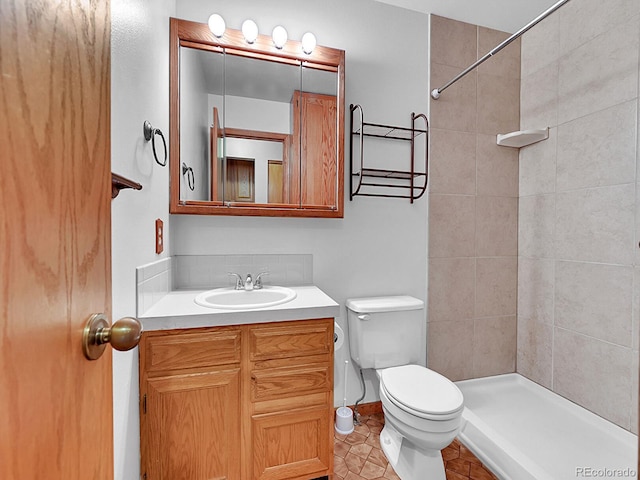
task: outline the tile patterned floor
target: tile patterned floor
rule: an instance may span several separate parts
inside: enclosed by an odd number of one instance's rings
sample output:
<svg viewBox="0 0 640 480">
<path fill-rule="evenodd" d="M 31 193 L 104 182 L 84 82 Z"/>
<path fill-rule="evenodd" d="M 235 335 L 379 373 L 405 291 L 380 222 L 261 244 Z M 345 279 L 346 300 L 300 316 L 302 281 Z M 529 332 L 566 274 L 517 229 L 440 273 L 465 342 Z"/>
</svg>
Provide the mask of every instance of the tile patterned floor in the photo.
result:
<svg viewBox="0 0 640 480">
<path fill-rule="evenodd" d="M 334 480 L 400 480 L 388 463 L 380 447 L 379 435 L 384 425 L 384 418 L 382 413 L 361 416 L 361 425 L 356 426 L 353 433 L 346 435 L 335 433 L 334 440 Z M 467 448 L 456 440 L 442 451 L 447 480 L 497 480 Z"/>
</svg>

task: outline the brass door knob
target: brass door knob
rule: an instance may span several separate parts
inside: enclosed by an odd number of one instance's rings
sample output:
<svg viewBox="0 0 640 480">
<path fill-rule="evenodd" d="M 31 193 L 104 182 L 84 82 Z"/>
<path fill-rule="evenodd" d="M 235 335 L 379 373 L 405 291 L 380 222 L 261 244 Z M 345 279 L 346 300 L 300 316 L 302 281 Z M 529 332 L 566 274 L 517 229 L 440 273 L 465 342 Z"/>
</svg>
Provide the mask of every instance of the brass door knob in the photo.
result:
<svg viewBox="0 0 640 480">
<path fill-rule="evenodd" d="M 129 350 L 138 345 L 142 332 L 142 325 L 137 319 L 129 317 L 124 317 L 117 321 L 111 326 L 106 316 L 101 314 L 93 314 L 86 323 L 83 334 L 83 351 L 86 357 L 90 360 L 96 360 L 102 355 L 108 342 L 115 350 L 123 351 Z"/>
</svg>

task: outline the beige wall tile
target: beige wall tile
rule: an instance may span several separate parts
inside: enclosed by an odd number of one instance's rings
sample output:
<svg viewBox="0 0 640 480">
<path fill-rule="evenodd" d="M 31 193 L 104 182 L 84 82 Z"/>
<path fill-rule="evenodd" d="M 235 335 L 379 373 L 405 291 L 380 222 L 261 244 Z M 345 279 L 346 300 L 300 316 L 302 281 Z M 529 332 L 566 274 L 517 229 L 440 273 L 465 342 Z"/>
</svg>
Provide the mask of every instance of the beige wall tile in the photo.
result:
<svg viewBox="0 0 640 480">
<path fill-rule="evenodd" d="M 448 130 L 432 129 L 430 133 L 430 140 L 431 148 L 429 162 L 429 193 L 466 194 L 472 195 L 476 193 L 476 134 Z"/>
<path fill-rule="evenodd" d="M 512 78 L 520 78 L 520 39 L 517 39 L 503 49 L 496 55 L 491 58 L 478 67 L 479 74 L 485 74 L 501 76 Z M 491 51 L 505 40 L 512 34 L 484 27 L 478 27 L 478 59 Z"/>
<path fill-rule="evenodd" d="M 518 234 L 517 230 L 518 214 L 518 199 L 514 197 L 500 197 L 478 196 L 476 200 L 476 256 L 504 256 L 517 255 L 517 244 Z"/>
<path fill-rule="evenodd" d="M 559 16 L 556 14 L 552 14 L 527 32 L 521 38 L 521 76 L 526 77 L 559 58 Z"/>
<path fill-rule="evenodd" d="M 429 260 L 428 285 L 428 322 L 457 321 L 473 318 L 475 295 L 475 258 L 434 258 Z"/>
<path fill-rule="evenodd" d="M 517 306 L 518 316 L 542 323 L 553 324 L 554 315 L 555 262 L 551 259 L 540 259 L 524 257 L 518 257 L 518 297 Z"/>
<path fill-rule="evenodd" d="M 538 129 L 548 127 L 555 127 L 558 123 L 558 83 L 559 65 L 557 61 L 554 61 L 531 74 L 521 79 L 520 102 L 520 127 L 522 130 L 529 129 Z"/>
<path fill-rule="evenodd" d="M 431 127 L 437 129 L 444 129 L 468 132 L 476 132 L 476 108 L 477 74 L 472 72 L 447 89 L 438 100 L 431 100 Z M 437 88 L 443 85 L 460 73 L 460 68 L 431 63 L 431 87 Z"/>
<path fill-rule="evenodd" d="M 476 197 L 467 195 L 440 195 L 434 194 L 429 196 L 429 242 L 428 251 L 430 257 L 470 257 L 475 255 L 475 207 Z"/>
<path fill-rule="evenodd" d="M 557 191 L 570 190 L 580 188 L 620 184 L 633 182 L 636 166 L 636 133 L 637 103 L 635 99 L 569 122 L 558 127 L 557 164 Z"/>
<path fill-rule="evenodd" d="M 560 25 L 559 46 L 561 56 L 582 45 L 595 37 L 624 23 L 632 16 L 640 14 L 640 2 L 636 0 L 581 0 L 577 2 L 569 2 L 558 11 Z"/>
<path fill-rule="evenodd" d="M 518 227 L 518 255 L 539 258 L 553 258 L 554 254 L 554 239 L 556 199 L 554 195 L 535 195 L 537 196 L 523 197 L 519 198 Z"/>
<path fill-rule="evenodd" d="M 517 372 L 526 377 L 548 388 L 552 387 L 552 344 L 553 326 L 549 324 L 530 318 L 518 314 L 517 327 Z"/>
<path fill-rule="evenodd" d="M 476 61 L 476 48 L 477 26 L 472 24 L 462 22 L 436 15 L 431 15 L 430 31 L 431 41 L 430 50 L 431 62 L 451 66 L 465 68 Z"/>
<path fill-rule="evenodd" d="M 559 95 L 558 120 L 560 124 L 629 100 L 636 98 L 638 85 L 638 49 L 639 43 L 638 32 L 640 28 L 640 15 L 626 23 L 580 46 L 560 59 L 559 72 Z"/>
<path fill-rule="evenodd" d="M 495 135 L 482 135 L 478 134 L 476 137 L 477 143 L 477 195 L 511 196 L 518 197 L 518 150 L 513 148 L 503 147 L 497 146 Z"/>
<path fill-rule="evenodd" d="M 465 321 L 442 322 L 429 323 L 428 327 L 427 356 L 427 367 L 454 381 L 472 378 L 473 372 L 473 358 L 470 354 L 473 350 L 473 335 L 474 329 L 473 320 L 463 320 Z"/>
<path fill-rule="evenodd" d="M 473 377 L 480 377 L 514 372 L 516 365 L 516 317 L 512 316 L 502 317 L 475 319 L 474 324 L 473 365 Z"/>
<path fill-rule="evenodd" d="M 640 368 L 639 353 L 636 349 L 632 351 L 631 386 L 631 394 L 630 417 L 630 431 L 637 435 L 638 433 L 638 410 L 639 378 L 637 373 Z"/>
<path fill-rule="evenodd" d="M 484 317 L 516 315 L 517 290 L 517 257 L 497 257 L 495 258 L 477 258 L 476 263 L 476 289 L 475 318 Z"/>
<path fill-rule="evenodd" d="M 633 256 L 635 193 L 635 184 L 585 189 L 558 194 L 556 209 L 556 259 L 622 264 L 631 264 Z"/>
<path fill-rule="evenodd" d="M 519 130 L 520 120 L 519 106 L 520 90 L 520 79 L 482 74 L 478 74 L 477 87 L 477 132 L 487 134 L 507 133 Z"/>
<path fill-rule="evenodd" d="M 640 267 L 636 266 L 633 269 L 633 296 L 632 319 L 632 348 L 636 350 L 640 349 Z"/>
<path fill-rule="evenodd" d="M 534 195 L 554 193 L 556 181 L 556 157 L 557 135 L 557 128 L 551 128 L 549 131 L 549 138 L 545 140 L 520 149 L 519 154 L 519 194 L 521 197 Z"/>
<path fill-rule="evenodd" d="M 554 356 L 553 371 L 554 391 L 613 422 L 625 428 L 629 429 L 629 414 L 631 406 L 631 377 L 638 374 L 632 371 L 632 363 L 633 351 L 629 348 L 618 346 L 595 339 L 557 327 L 554 329 Z"/>
<path fill-rule="evenodd" d="M 635 227 L 634 250 L 634 265 L 640 265 L 640 183 L 636 183 L 636 203 L 635 208 L 636 212 L 635 221 L 636 222 Z M 639 145 L 637 154 L 640 159 L 640 147 Z M 640 165 L 639 165 L 636 175 L 640 174 Z M 640 180 L 640 177 L 636 176 L 636 178 L 636 180 Z M 639 141 L 640 139 L 640 132 L 639 134 Z M 639 124 L 640 126 L 640 119 Z"/>
<path fill-rule="evenodd" d="M 620 266 L 575 262 L 557 261 L 555 269 L 555 325 L 622 346 L 631 347 L 633 271 L 631 266 Z"/>
</svg>

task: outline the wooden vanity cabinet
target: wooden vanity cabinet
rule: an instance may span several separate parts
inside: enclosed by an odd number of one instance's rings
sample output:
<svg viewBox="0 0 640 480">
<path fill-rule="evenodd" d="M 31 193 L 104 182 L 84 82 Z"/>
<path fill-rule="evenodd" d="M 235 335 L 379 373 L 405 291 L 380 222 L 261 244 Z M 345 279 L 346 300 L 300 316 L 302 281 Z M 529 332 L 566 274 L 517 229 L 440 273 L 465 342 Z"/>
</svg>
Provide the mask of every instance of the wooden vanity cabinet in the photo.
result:
<svg viewBox="0 0 640 480">
<path fill-rule="evenodd" d="M 333 474 L 333 318 L 236 326 L 145 332 L 140 343 L 141 436 L 142 474 L 148 480 L 254 479 L 259 480 L 312 479 Z"/>
</svg>

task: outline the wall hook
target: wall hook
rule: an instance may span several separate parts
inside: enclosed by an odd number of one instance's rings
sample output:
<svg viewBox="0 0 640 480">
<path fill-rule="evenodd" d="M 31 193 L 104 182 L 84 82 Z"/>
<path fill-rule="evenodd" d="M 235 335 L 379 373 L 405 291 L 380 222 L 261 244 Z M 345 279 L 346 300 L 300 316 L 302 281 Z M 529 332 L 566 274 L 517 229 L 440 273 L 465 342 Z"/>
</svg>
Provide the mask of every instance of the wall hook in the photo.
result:
<svg viewBox="0 0 640 480">
<path fill-rule="evenodd" d="M 164 135 L 163 134 L 160 129 L 153 128 L 149 121 L 145 121 L 143 125 L 144 138 L 147 141 L 151 140 L 153 153 L 155 160 L 160 166 L 166 166 L 167 162 L 167 147 Z M 159 135 L 162 140 L 164 148 L 164 161 L 162 164 L 158 159 L 155 144 L 155 135 Z"/>
</svg>

